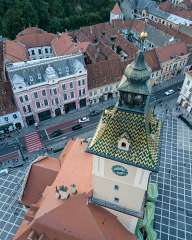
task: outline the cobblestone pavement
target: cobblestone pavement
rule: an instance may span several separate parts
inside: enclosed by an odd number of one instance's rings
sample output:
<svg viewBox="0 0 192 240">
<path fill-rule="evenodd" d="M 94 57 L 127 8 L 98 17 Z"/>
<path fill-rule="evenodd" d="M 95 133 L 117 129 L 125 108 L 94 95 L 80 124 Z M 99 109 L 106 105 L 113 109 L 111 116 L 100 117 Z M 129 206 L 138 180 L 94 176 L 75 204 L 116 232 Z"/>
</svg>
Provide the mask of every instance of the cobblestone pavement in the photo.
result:
<svg viewBox="0 0 192 240">
<path fill-rule="evenodd" d="M 158 234 L 158 240 L 192 240 L 192 131 L 183 123 L 179 120 L 171 118 L 164 121 L 164 125 L 161 150 L 161 162 L 158 174 L 152 174 L 151 180 L 158 183 L 159 194 L 156 206 L 155 217 L 155 228 Z"/>
</svg>

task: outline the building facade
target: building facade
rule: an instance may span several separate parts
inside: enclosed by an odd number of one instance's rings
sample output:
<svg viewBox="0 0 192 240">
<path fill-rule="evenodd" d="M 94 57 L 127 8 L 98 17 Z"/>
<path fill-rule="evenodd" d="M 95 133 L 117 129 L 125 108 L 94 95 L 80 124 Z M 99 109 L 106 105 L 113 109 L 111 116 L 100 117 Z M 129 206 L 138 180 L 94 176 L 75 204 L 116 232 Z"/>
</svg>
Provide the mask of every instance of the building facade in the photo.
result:
<svg viewBox="0 0 192 240">
<path fill-rule="evenodd" d="M 16 129 L 20 129 L 24 126 L 23 121 L 21 115 L 17 109 L 16 106 L 14 99 L 13 94 L 10 83 L 8 81 L 5 73 L 4 48 L 4 40 L 0 41 L 0 134 L 7 133 Z"/>
<path fill-rule="evenodd" d="M 120 8 L 118 3 L 116 3 L 114 7 L 110 13 L 110 22 L 114 21 L 112 20 L 117 20 L 118 19 L 119 20 L 123 20 L 123 14 Z"/>
<path fill-rule="evenodd" d="M 41 121 L 69 112 L 71 110 L 77 109 L 87 105 L 87 71 L 85 68 L 83 56 L 80 54 L 76 55 L 71 55 L 39 60 L 9 64 L 6 67 L 12 86 L 16 103 L 25 123 L 29 125 Z"/>
<path fill-rule="evenodd" d="M 192 112 L 192 71 L 188 72 L 186 72 L 186 74 L 181 91 L 178 99 L 177 102 L 183 109 L 190 113 Z"/>
</svg>

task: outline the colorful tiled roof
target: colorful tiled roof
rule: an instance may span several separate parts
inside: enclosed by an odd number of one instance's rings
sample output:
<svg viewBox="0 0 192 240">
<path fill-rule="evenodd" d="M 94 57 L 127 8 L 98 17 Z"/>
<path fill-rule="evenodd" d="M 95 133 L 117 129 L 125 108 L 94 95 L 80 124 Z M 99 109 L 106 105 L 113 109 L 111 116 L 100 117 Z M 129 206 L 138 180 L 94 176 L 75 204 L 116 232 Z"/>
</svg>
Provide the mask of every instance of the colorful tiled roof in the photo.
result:
<svg viewBox="0 0 192 240">
<path fill-rule="evenodd" d="M 105 111 L 101 119 L 97 129 L 96 133 L 89 146 L 87 150 L 89 152 L 96 155 L 128 164 L 138 167 L 153 171 L 158 171 L 159 159 L 158 153 L 160 141 L 160 132 L 161 124 L 151 113 L 147 116 L 143 114 L 125 111 L 120 110 L 117 108 L 113 108 L 115 109 Z M 118 148 L 118 140 L 121 135 L 127 132 L 130 137 L 130 150 L 128 151 L 122 150 Z"/>
</svg>

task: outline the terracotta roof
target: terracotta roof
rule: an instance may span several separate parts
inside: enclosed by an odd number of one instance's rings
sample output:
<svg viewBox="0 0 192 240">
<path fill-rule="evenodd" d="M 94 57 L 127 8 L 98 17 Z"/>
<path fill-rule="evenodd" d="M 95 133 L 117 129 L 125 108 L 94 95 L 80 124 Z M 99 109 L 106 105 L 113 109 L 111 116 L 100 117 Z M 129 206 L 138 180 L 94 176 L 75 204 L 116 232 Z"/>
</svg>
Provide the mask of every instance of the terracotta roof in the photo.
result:
<svg viewBox="0 0 192 240">
<path fill-rule="evenodd" d="M 117 2 L 111 12 L 115 15 L 118 15 L 122 13 L 122 12 L 120 8 L 118 3 Z"/>
<path fill-rule="evenodd" d="M 84 53 L 88 47 L 89 46 L 89 42 L 85 42 L 75 43 L 72 38 L 68 33 L 63 33 L 54 39 L 53 40 L 51 44 L 55 55 L 60 56 L 67 54 L 72 54 L 80 51 L 80 52 Z"/>
<path fill-rule="evenodd" d="M 87 47 L 86 55 L 88 56 L 92 63 L 108 60 L 115 59 L 119 58 L 117 54 L 108 46 L 105 44 L 101 42 L 96 43 L 98 44 L 90 44 L 88 48 Z"/>
<path fill-rule="evenodd" d="M 10 83 L 7 81 L 4 70 L 4 42 L 2 41 L 0 41 L 0 116 L 7 115 L 5 114 L 11 113 L 16 111 L 16 106 L 14 100 L 13 94 Z"/>
<path fill-rule="evenodd" d="M 16 38 L 17 41 L 23 43 L 26 47 L 27 49 L 30 48 L 36 47 L 49 46 L 51 45 L 51 41 L 57 36 L 55 34 L 49 33 L 41 29 L 35 27 L 31 27 L 24 30 L 17 35 Z"/>
<path fill-rule="evenodd" d="M 144 32 L 145 26 L 145 22 L 140 20 L 132 20 L 124 21 L 120 20 L 116 19 L 118 20 L 113 20 L 113 22 L 112 23 L 115 28 L 119 30 L 124 29 L 131 29 L 136 32 L 141 33 L 143 30 Z"/>
<path fill-rule="evenodd" d="M 178 16 L 188 19 L 192 19 L 192 11 L 189 9 L 185 9 L 181 7 L 183 6 L 179 5 L 175 6 L 176 5 L 171 4 L 171 2 L 167 1 L 166 2 L 162 2 L 159 6 L 161 10 L 168 12 L 169 12 Z M 191 4 L 192 6 L 192 1 Z"/>
<path fill-rule="evenodd" d="M 106 85 L 110 84 L 115 83 L 121 80 L 121 78 L 126 67 L 129 62 L 123 62 L 119 60 L 121 59 L 115 59 L 113 60 L 103 61 L 93 64 L 89 64 L 87 65 L 88 77 L 88 89 L 92 89 L 100 87 Z"/>
<path fill-rule="evenodd" d="M 180 39 L 182 41 L 187 44 L 191 44 L 192 40 L 192 38 L 186 34 L 176 30 L 177 29 L 170 28 L 158 23 L 156 23 L 150 20 L 148 20 L 148 24 L 149 24 L 164 32 L 169 34 L 170 35 L 171 35 L 176 38 Z"/>
<path fill-rule="evenodd" d="M 153 50 L 147 51 L 145 53 L 145 59 L 147 63 L 150 67 L 152 70 L 153 71 L 157 71 L 161 69 L 158 57 L 156 53 L 156 51 L 154 48 Z"/>
<path fill-rule="evenodd" d="M 77 140 L 68 142 L 67 149 L 61 156 L 63 159 L 61 168 L 52 186 L 46 188 L 41 199 L 38 204 L 31 208 L 16 235 L 14 239 L 17 240 L 22 240 L 26 239 L 28 235 L 33 233 L 35 238 L 44 233 L 44 240 L 61 240 L 65 239 L 74 240 L 91 240 L 114 240 L 118 239 L 125 240 L 136 240 L 135 236 L 126 230 L 119 222 L 115 216 L 103 208 L 95 206 L 91 204 L 87 204 L 88 196 L 92 188 L 92 164 L 93 156 L 85 152 L 87 144 L 78 138 Z M 78 193 L 70 196 L 67 200 L 61 200 L 56 198 L 56 186 L 64 185 L 69 186 L 74 183 L 76 184 Z"/>
<path fill-rule="evenodd" d="M 175 57 L 178 56 L 186 55 L 188 52 L 186 44 L 183 42 L 178 42 L 164 47 L 158 48 L 156 50 L 156 52 L 158 56 L 160 62 L 165 62 L 170 60 L 170 59 Z"/>
<path fill-rule="evenodd" d="M 14 63 L 15 62 L 23 61 L 28 60 L 28 56 L 26 48 L 24 45 L 16 41 L 6 40 L 5 42 L 4 51 L 5 59 L 9 61 Z"/>
<path fill-rule="evenodd" d="M 47 186 L 52 184 L 60 168 L 60 164 L 58 160 L 54 158 L 48 157 L 41 159 L 34 163 L 31 168 L 28 176 L 27 179 L 22 197 L 22 203 L 25 205 L 30 206 L 30 205 L 35 203 L 41 198 L 42 194 L 46 187 Z"/>
</svg>

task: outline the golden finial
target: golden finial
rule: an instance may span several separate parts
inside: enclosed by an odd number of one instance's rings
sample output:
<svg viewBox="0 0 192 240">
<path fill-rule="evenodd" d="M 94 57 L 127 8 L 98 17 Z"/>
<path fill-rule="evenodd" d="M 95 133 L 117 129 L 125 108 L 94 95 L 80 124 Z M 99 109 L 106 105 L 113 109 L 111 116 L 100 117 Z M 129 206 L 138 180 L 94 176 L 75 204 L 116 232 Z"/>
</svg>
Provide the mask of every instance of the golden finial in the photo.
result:
<svg viewBox="0 0 192 240">
<path fill-rule="evenodd" d="M 143 41 L 148 38 L 148 33 L 143 31 L 142 33 L 141 31 L 140 38 L 142 41 Z"/>
</svg>

